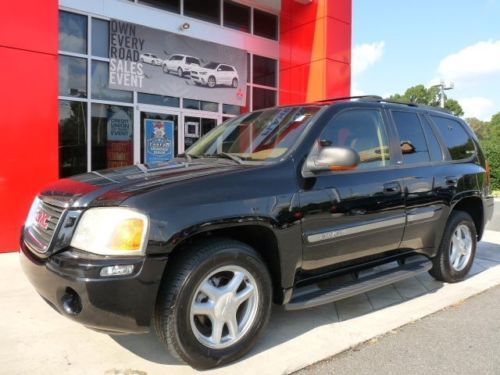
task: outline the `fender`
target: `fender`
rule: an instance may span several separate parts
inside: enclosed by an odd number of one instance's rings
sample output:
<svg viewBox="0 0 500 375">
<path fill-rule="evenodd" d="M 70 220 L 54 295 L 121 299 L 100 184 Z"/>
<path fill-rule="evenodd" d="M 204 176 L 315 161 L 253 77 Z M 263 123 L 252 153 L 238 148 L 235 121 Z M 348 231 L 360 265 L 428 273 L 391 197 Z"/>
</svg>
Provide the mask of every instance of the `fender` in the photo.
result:
<svg viewBox="0 0 500 375">
<path fill-rule="evenodd" d="M 168 240 L 161 245 L 161 250 L 151 242 L 149 249 L 156 247 L 155 254 L 160 253 L 169 254 L 175 249 L 179 248 L 188 241 L 201 235 L 215 235 L 219 234 L 230 237 L 236 237 L 247 229 L 254 228 L 261 228 L 261 230 L 266 231 L 274 237 L 278 260 L 281 288 L 285 289 L 293 287 L 296 271 L 300 267 L 302 260 L 302 236 L 300 223 L 300 219 L 294 218 L 292 213 L 290 220 L 280 221 L 274 218 L 263 216 L 241 216 L 224 218 L 212 221 L 204 221 L 184 228 L 171 235 Z M 258 252 L 262 253 L 262 249 L 256 249 Z M 265 253 L 262 257 L 266 258 Z"/>
</svg>

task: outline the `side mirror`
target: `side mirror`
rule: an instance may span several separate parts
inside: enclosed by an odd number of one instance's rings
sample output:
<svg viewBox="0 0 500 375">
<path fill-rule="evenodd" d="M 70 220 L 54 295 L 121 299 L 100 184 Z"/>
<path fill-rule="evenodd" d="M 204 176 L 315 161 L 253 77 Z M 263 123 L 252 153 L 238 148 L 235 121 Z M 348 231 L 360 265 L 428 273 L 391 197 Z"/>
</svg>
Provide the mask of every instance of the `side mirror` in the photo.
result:
<svg viewBox="0 0 500 375">
<path fill-rule="evenodd" d="M 353 149 L 348 147 L 332 146 L 320 148 L 318 152 L 310 155 L 306 162 L 306 170 L 313 173 L 324 171 L 341 171 L 352 170 L 356 168 L 360 162 L 360 155 Z"/>
</svg>

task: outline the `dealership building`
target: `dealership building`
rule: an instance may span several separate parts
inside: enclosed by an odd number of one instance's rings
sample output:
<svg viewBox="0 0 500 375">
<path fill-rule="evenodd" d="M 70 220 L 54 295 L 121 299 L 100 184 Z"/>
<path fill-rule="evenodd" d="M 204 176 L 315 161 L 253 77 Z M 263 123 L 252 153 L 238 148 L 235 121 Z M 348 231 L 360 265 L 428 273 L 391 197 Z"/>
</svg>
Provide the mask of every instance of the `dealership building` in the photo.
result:
<svg viewBox="0 0 500 375">
<path fill-rule="evenodd" d="M 13 1 L 0 2 L 0 22 L 1 135 L 2 162 L 0 166 L 0 252 L 17 250 L 21 227 L 34 195 L 46 184 L 56 179 L 95 170 L 168 159 L 182 153 L 200 137 L 227 119 L 248 111 L 277 105 L 307 102 L 350 95 L 351 74 L 351 0 L 43 0 Z M 151 156 L 147 139 L 158 133 L 166 137 L 169 151 L 158 160 Z"/>
</svg>

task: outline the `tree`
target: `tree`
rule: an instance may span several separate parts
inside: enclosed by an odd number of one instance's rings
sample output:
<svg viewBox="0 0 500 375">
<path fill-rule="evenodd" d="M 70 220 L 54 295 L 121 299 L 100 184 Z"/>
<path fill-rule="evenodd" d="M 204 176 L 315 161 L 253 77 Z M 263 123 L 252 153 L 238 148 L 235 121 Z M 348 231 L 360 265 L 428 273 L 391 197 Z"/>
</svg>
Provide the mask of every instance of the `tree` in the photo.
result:
<svg viewBox="0 0 500 375">
<path fill-rule="evenodd" d="M 492 116 L 489 126 L 489 135 L 490 135 L 492 139 L 496 140 L 497 142 L 500 141 L 500 111 Z"/>
<path fill-rule="evenodd" d="M 415 86 L 408 88 L 403 95 L 395 94 L 390 96 L 388 100 L 410 103 L 422 104 L 436 107 L 440 107 L 441 95 L 440 87 L 433 86 L 427 89 L 424 85 L 420 84 Z M 455 115 L 460 117 L 464 114 L 463 110 L 458 101 L 448 98 L 446 94 L 444 94 L 445 102 L 445 108 Z"/>
<path fill-rule="evenodd" d="M 480 140 L 484 140 L 488 139 L 488 134 L 490 126 L 490 122 L 480 120 L 474 117 L 472 118 L 466 118 L 465 120 L 474 131 Z"/>
</svg>

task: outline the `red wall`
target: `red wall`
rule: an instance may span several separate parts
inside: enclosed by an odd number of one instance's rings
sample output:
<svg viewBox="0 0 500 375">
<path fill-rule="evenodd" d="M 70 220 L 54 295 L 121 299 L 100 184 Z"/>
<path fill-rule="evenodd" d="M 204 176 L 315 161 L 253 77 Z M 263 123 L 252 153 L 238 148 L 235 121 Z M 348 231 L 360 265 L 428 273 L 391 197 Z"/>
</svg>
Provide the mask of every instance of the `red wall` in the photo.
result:
<svg viewBox="0 0 500 375">
<path fill-rule="evenodd" d="M 292 104 L 350 95 L 351 69 L 351 18 L 352 0 L 313 0 L 307 4 L 302 4 L 295 0 L 283 0 L 280 24 L 280 104 Z"/>
<path fill-rule="evenodd" d="M 23 1 L 0 1 L 0 12 L 3 16 L 0 23 L 0 168 L 0 252 L 12 251 L 18 248 L 20 230 L 32 200 L 37 191 L 50 181 L 58 178 L 58 65 L 57 60 L 58 38 L 58 0 L 25 0 Z"/>
</svg>

